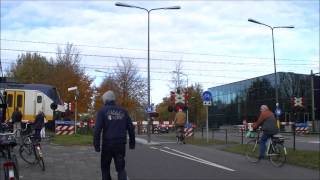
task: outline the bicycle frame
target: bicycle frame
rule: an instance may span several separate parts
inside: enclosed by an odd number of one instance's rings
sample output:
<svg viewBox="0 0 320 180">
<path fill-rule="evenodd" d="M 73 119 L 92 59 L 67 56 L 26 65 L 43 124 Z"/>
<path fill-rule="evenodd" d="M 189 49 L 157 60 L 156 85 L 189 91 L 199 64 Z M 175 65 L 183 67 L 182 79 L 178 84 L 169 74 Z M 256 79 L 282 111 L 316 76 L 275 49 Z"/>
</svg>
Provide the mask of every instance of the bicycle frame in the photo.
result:
<svg viewBox="0 0 320 180">
<path fill-rule="evenodd" d="M 280 135 L 275 135 L 271 138 L 268 138 L 267 142 L 267 146 L 266 150 L 265 155 L 269 159 L 272 164 L 278 167 L 282 166 L 285 163 L 286 159 L 287 152 L 285 147 L 284 146 L 281 138 L 284 138 Z M 259 152 L 260 150 L 260 131 L 257 131 L 257 136 L 253 139 L 247 142 L 247 147 L 246 154 L 247 160 L 254 163 L 259 162 L 260 158 Z"/>
</svg>

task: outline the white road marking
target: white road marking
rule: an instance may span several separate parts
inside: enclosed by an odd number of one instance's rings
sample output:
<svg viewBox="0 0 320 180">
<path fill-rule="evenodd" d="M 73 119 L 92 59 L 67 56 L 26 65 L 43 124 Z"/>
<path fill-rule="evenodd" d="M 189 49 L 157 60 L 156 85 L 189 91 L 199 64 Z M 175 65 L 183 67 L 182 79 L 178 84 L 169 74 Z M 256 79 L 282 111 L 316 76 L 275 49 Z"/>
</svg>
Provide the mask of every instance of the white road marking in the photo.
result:
<svg viewBox="0 0 320 180">
<path fill-rule="evenodd" d="M 319 144 L 320 144 L 320 141 L 308 141 L 308 143 Z"/>
<path fill-rule="evenodd" d="M 159 148 L 154 147 L 150 147 L 150 149 L 153 149 L 157 150 Z"/>
<path fill-rule="evenodd" d="M 180 157 L 197 162 L 211 166 L 219 168 L 230 171 L 234 171 L 236 170 L 217 164 L 209 161 L 203 160 L 205 159 L 198 158 L 189 154 L 167 147 L 164 147 L 164 148 L 175 152 L 171 152 L 166 150 L 153 147 L 149 147 L 152 149 L 156 149 L 157 151 L 157 149 L 163 152 Z"/>
</svg>

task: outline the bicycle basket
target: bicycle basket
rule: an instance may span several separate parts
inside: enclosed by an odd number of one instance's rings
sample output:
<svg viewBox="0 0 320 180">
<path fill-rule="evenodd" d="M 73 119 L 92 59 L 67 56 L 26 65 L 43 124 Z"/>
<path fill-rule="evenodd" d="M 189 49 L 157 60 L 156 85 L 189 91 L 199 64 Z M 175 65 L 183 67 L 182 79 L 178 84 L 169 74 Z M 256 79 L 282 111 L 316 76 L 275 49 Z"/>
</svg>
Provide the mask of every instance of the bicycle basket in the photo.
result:
<svg viewBox="0 0 320 180">
<path fill-rule="evenodd" d="M 3 146 L 11 145 L 14 146 L 16 145 L 16 140 L 14 134 L 8 134 L 2 133 L 4 134 L 0 134 L 0 145 Z"/>
<path fill-rule="evenodd" d="M 256 138 L 257 134 L 256 132 L 252 131 L 247 131 L 245 136 L 248 138 Z"/>
</svg>

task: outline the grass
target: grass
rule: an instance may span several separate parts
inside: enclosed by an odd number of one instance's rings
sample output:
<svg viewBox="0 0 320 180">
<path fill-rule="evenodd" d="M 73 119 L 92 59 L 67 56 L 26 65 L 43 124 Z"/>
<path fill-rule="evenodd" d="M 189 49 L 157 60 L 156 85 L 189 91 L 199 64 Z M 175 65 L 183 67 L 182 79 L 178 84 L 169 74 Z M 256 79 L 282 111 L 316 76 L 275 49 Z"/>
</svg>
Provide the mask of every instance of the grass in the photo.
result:
<svg viewBox="0 0 320 180">
<path fill-rule="evenodd" d="M 295 150 L 295 151 L 291 148 L 287 148 L 287 159 L 286 163 L 290 164 L 304 167 L 314 169 L 319 169 L 320 167 L 320 156 L 319 151 L 313 151 L 299 150 Z M 244 156 L 245 152 L 246 146 L 245 144 L 238 144 L 230 146 L 229 146 L 222 149 L 223 150 L 234 153 L 243 154 Z"/>
<path fill-rule="evenodd" d="M 63 146 L 70 145 L 92 145 L 93 143 L 93 136 L 91 135 L 81 135 L 77 134 L 75 135 L 55 135 L 52 141 L 52 143 L 60 145 L 65 145 Z"/>
</svg>

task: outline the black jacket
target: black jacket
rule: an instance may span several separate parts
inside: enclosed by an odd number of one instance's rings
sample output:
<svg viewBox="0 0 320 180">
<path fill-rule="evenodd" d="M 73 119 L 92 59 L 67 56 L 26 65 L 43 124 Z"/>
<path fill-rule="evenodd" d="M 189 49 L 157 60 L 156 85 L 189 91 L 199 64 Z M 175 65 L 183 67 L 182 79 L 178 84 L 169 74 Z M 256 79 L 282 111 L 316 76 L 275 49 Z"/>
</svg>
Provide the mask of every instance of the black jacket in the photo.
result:
<svg viewBox="0 0 320 180">
<path fill-rule="evenodd" d="M 118 106 L 113 102 L 108 102 L 105 106 L 98 111 L 97 116 L 94 132 L 94 146 L 96 150 L 100 150 L 100 137 L 102 131 L 102 145 L 127 144 L 127 130 L 129 135 L 129 145 L 132 150 L 135 146 L 135 134 L 134 129 L 131 118 L 129 117 L 128 112 L 124 109 Z"/>
<path fill-rule="evenodd" d="M 45 117 L 43 113 L 39 113 L 41 114 L 37 114 L 35 118 L 35 120 L 33 124 L 34 128 L 39 130 L 40 128 L 41 130 L 44 126 L 44 119 Z"/>
</svg>

